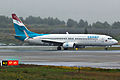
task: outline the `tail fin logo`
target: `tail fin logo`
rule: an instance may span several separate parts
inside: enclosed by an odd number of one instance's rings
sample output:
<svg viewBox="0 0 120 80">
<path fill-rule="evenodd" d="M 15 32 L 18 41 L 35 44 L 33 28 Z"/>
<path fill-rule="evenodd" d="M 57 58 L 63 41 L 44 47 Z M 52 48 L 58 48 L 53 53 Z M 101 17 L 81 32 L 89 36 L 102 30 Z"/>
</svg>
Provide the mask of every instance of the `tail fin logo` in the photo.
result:
<svg viewBox="0 0 120 80">
<path fill-rule="evenodd" d="M 29 37 L 28 33 L 29 34 L 36 34 L 36 33 L 29 31 L 19 18 L 15 15 L 17 14 L 12 14 L 12 17 L 14 25 L 15 31 L 17 36 L 19 36 L 23 35 L 24 38 L 26 34 L 26 37 L 30 38 Z M 22 40 L 23 40 L 23 39 L 22 38 Z"/>
<path fill-rule="evenodd" d="M 26 32 L 27 31 L 23 30 L 27 38 L 30 38 Z"/>
<path fill-rule="evenodd" d="M 20 26 L 25 26 L 22 22 L 16 15 L 17 14 L 12 14 L 13 23 L 14 23 Z"/>
<path fill-rule="evenodd" d="M 12 14 L 12 18 L 15 20 L 19 21 L 21 23 L 23 22 L 15 15 L 17 14 Z"/>
</svg>

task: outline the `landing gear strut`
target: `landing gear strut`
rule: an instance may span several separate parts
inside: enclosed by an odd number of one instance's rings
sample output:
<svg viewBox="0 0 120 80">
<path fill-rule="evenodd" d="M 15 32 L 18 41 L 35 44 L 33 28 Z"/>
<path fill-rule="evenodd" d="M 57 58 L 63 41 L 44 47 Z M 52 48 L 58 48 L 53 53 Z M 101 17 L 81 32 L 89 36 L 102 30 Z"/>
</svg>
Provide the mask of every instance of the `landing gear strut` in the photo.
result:
<svg viewBox="0 0 120 80">
<path fill-rule="evenodd" d="M 111 46 L 107 46 L 106 45 L 105 50 L 108 50 L 109 47 L 111 47 Z"/>
</svg>

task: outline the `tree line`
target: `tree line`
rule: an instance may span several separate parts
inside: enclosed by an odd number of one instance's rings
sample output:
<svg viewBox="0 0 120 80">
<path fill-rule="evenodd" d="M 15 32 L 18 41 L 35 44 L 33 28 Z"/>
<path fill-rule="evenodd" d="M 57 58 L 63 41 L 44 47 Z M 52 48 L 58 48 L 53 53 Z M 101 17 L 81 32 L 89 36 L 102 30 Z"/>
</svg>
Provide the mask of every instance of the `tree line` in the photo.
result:
<svg viewBox="0 0 120 80">
<path fill-rule="evenodd" d="M 65 34 L 65 32 L 68 32 L 72 34 L 72 33 L 79 34 L 84 34 L 82 33 L 88 34 L 86 33 L 93 34 L 104 34 L 109 35 L 114 37 L 115 39 L 120 40 L 120 23 L 119 21 L 117 22 L 112 23 L 114 24 L 109 24 L 107 21 L 103 22 L 98 21 L 91 24 L 90 24 L 86 21 L 82 19 L 81 19 L 78 21 L 76 21 L 72 19 L 68 19 L 67 21 L 63 21 L 57 18 L 50 17 L 46 18 L 37 17 L 31 16 L 24 18 L 23 17 L 19 17 L 26 26 L 27 24 L 28 29 L 32 30 L 33 32 L 42 33 L 49 33 L 47 34 L 51 33 L 60 34 Z M 11 42 L 14 43 L 18 44 L 19 42 L 15 39 L 13 34 L 15 34 L 14 29 L 12 26 L 13 26 L 12 18 L 4 16 L 0 16 L 0 42 L 7 43 Z M 29 26 L 30 24 L 30 28 Z M 9 35 L 11 36 L 8 36 Z"/>
<path fill-rule="evenodd" d="M 29 16 L 30 17 L 26 17 L 24 20 L 23 17 L 19 17 L 24 23 L 29 25 L 34 24 L 42 25 L 40 24 L 50 26 L 55 26 L 59 25 L 60 26 L 61 25 L 69 28 L 70 27 L 85 28 L 116 28 L 114 29 L 119 28 L 120 28 L 120 22 L 119 21 L 117 22 L 112 23 L 114 24 L 109 24 L 107 21 L 103 22 L 98 21 L 94 23 L 90 24 L 87 23 L 89 22 L 82 20 L 84 19 L 80 19 L 79 21 L 72 20 L 74 19 L 68 19 L 65 23 L 65 21 L 60 20 L 57 18 L 50 17 L 46 18 L 37 17 Z M 1 27 L 5 28 L 3 27 L 7 27 L 11 26 L 12 22 L 12 19 L 8 17 L 4 16 L 0 16 L 0 29 Z"/>
</svg>

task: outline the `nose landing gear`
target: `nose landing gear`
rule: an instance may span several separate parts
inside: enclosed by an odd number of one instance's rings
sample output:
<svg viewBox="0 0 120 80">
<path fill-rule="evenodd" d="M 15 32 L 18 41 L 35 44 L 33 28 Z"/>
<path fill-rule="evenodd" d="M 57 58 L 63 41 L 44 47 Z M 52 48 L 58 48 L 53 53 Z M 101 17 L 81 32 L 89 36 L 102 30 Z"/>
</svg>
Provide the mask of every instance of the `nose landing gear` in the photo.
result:
<svg viewBox="0 0 120 80">
<path fill-rule="evenodd" d="M 105 47 L 106 52 L 108 49 L 108 47 Z"/>
<path fill-rule="evenodd" d="M 107 49 L 113 46 L 106 46 L 104 50 L 109 50 Z"/>
</svg>

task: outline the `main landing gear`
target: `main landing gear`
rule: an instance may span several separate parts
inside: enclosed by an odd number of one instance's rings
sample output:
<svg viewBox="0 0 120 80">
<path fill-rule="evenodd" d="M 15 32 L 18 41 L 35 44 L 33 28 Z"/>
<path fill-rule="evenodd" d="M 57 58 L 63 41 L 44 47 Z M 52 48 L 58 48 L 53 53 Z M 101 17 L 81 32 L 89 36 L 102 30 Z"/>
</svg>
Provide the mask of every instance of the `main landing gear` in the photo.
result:
<svg viewBox="0 0 120 80">
<path fill-rule="evenodd" d="M 61 46 L 59 46 L 58 45 L 57 50 L 61 50 Z"/>
<path fill-rule="evenodd" d="M 62 50 L 62 48 L 63 47 L 59 46 L 58 45 L 57 50 Z M 64 50 L 68 50 L 68 48 L 64 48 Z"/>
</svg>

